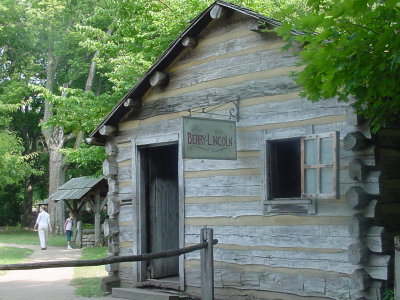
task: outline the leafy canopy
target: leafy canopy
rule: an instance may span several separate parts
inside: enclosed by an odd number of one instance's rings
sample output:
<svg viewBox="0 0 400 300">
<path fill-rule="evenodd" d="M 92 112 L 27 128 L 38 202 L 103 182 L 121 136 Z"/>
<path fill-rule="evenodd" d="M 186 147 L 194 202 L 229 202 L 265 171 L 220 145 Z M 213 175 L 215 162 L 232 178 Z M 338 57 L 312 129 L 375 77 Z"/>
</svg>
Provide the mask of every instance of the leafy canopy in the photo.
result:
<svg viewBox="0 0 400 300">
<path fill-rule="evenodd" d="M 282 9 L 278 17 L 284 22 L 276 31 L 285 38 L 289 47 L 299 41 L 303 46 L 299 53 L 301 64 L 305 65 L 304 69 L 295 74 L 297 81 L 304 89 L 303 95 L 314 101 L 326 98 L 337 97 L 341 101 L 349 101 L 354 98 L 354 106 L 359 114 L 365 117 L 370 122 L 371 130 L 376 131 L 398 118 L 400 110 L 400 2 L 396 0 L 308 0 L 305 9 L 297 10 L 290 8 Z M 301 31 L 301 35 L 293 35 L 292 28 Z"/>
</svg>

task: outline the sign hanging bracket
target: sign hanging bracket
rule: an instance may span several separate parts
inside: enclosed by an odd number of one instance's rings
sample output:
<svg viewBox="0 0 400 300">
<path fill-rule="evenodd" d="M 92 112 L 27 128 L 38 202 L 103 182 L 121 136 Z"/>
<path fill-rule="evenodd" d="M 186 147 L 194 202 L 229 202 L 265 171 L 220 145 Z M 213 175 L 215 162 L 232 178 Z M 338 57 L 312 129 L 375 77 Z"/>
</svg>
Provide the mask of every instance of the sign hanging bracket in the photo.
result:
<svg viewBox="0 0 400 300">
<path fill-rule="evenodd" d="M 190 109 L 188 110 L 190 118 L 191 116 L 192 118 L 192 113 L 196 113 L 197 112 L 210 115 L 220 116 L 224 116 L 226 117 L 227 116 L 223 114 L 213 113 L 211 112 L 222 106 L 231 103 L 233 103 L 235 107 L 231 108 L 229 111 L 229 119 L 235 119 L 236 117 L 236 122 L 240 122 L 240 102 L 241 98 L 237 94 L 237 99 L 219 105 L 208 110 L 207 109 L 206 107 L 201 108 L 197 109 Z"/>
</svg>

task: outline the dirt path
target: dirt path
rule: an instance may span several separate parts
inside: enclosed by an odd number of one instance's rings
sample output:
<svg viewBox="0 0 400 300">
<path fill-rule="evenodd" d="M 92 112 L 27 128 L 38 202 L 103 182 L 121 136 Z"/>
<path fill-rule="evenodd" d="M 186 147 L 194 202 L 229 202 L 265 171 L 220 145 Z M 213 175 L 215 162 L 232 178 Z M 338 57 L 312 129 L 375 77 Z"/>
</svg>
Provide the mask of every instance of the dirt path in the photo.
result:
<svg viewBox="0 0 400 300">
<path fill-rule="evenodd" d="M 53 299 L 58 300 L 64 300 L 84 299 L 89 300 L 100 299 L 104 300 L 115 299 L 110 296 L 97 298 L 86 298 L 74 295 L 74 287 L 69 284 L 73 276 L 73 268 L 56 268 L 52 269 L 43 269 L 31 270 L 9 271 L 0 277 L 0 300 L 16 299 L 21 300 Z M 78 259 L 81 253 L 80 249 L 68 250 L 58 247 L 50 247 L 46 250 L 41 250 L 39 246 L 35 245 L 24 245 L 0 244 L 0 246 L 11 247 L 28 248 L 34 250 L 29 261 L 34 262 L 56 260 L 67 260 Z"/>
</svg>

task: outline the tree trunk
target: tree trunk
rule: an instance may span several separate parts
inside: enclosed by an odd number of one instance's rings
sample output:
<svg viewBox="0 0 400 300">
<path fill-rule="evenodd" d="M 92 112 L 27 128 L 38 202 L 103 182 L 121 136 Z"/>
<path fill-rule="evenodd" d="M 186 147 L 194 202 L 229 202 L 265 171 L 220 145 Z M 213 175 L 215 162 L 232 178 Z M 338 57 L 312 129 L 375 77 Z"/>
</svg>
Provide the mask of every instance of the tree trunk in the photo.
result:
<svg viewBox="0 0 400 300">
<path fill-rule="evenodd" d="M 31 175 L 25 182 L 24 197 L 23 206 L 23 210 L 22 223 L 23 227 L 27 227 L 29 228 L 33 227 L 33 222 L 36 220 L 32 220 L 33 216 L 32 214 L 33 194 L 33 189 L 32 182 L 33 180 Z"/>
<path fill-rule="evenodd" d="M 64 146 L 64 133 L 62 128 L 58 127 L 53 127 L 49 128 L 43 128 L 42 133 L 45 138 L 46 143 L 49 153 L 50 158 L 49 161 L 49 196 L 53 194 L 57 189 L 65 180 L 65 169 L 63 163 L 63 157 L 59 150 Z M 53 229 L 56 234 L 63 234 L 64 210 L 64 205 L 61 201 L 57 203 L 52 200 L 49 200 L 49 212 L 51 219 L 51 224 Z M 61 59 L 59 56 L 55 56 L 51 50 L 49 50 L 48 57 L 48 63 L 45 88 L 51 92 L 53 92 L 56 71 Z M 49 101 L 45 101 L 44 122 L 48 121 L 53 115 L 52 105 Z"/>
<path fill-rule="evenodd" d="M 64 145 L 64 134 L 62 128 L 54 128 L 52 136 L 49 147 L 49 157 L 50 155 L 49 164 L 49 196 L 56 192 L 59 186 L 65 182 L 65 174 L 66 170 L 63 161 L 63 156 L 60 151 Z M 63 234 L 63 227 L 65 216 L 65 210 L 63 201 L 54 202 L 53 200 L 49 200 L 49 212 L 52 219 L 52 226 L 55 234 Z"/>
</svg>

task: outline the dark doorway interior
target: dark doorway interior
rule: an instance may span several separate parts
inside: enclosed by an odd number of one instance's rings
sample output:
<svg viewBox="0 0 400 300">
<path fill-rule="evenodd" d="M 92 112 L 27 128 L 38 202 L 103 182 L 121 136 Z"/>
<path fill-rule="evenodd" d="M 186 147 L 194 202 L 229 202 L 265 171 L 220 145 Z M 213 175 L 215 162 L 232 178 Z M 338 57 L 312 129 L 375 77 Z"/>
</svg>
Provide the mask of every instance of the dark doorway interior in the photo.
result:
<svg viewBox="0 0 400 300">
<path fill-rule="evenodd" d="M 142 149 L 142 156 L 144 160 L 142 165 L 145 169 L 144 173 L 145 183 L 144 189 L 146 204 L 146 230 L 147 252 L 152 253 L 175 249 L 179 249 L 179 223 L 178 219 L 179 215 L 178 172 L 178 144 L 164 146 L 152 147 Z M 179 275 L 179 262 L 178 257 L 172 257 L 170 258 L 160 259 L 154 260 L 149 262 L 147 269 L 147 278 L 161 278 Z"/>
</svg>

